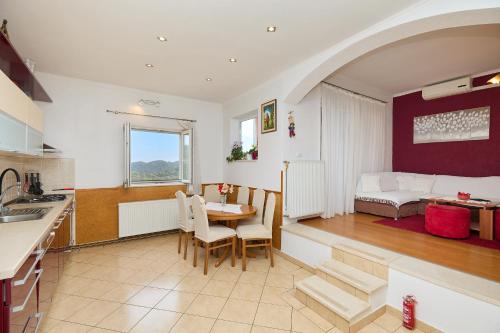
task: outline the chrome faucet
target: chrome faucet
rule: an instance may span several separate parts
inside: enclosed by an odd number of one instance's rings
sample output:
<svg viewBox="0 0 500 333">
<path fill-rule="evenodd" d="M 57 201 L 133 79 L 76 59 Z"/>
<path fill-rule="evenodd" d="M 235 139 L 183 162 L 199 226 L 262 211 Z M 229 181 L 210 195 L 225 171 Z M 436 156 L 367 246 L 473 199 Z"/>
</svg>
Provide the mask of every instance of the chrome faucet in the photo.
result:
<svg viewBox="0 0 500 333">
<path fill-rule="evenodd" d="M 3 200 L 6 194 L 9 190 L 13 188 L 17 188 L 17 197 L 19 197 L 21 193 L 21 182 L 19 173 L 14 169 L 10 168 L 8 168 L 3 171 L 0 175 L 0 214 L 2 214 L 9 210 L 3 206 Z M 11 171 L 15 174 L 16 178 L 16 184 L 8 187 L 3 191 L 2 192 L 3 181 L 5 174 L 10 171 Z"/>
</svg>

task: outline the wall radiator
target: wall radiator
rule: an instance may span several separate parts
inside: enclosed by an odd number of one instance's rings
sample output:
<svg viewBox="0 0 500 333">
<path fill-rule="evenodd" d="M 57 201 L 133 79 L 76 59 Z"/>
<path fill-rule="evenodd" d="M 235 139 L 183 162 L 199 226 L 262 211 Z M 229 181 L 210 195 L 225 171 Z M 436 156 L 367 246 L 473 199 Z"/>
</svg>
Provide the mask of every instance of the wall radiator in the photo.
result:
<svg viewBox="0 0 500 333">
<path fill-rule="evenodd" d="M 135 202 L 123 203 L 119 203 L 119 237 L 124 237 L 170 230 L 178 228 L 178 207 L 176 199 L 170 199 L 168 200 L 159 200 Z"/>
<path fill-rule="evenodd" d="M 291 218 L 297 218 L 321 215 L 324 211 L 324 200 L 325 196 L 324 189 L 324 161 L 312 161 L 300 160 L 298 161 L 289 161 L 285 162 L 285 215 Z"/>
</svg>

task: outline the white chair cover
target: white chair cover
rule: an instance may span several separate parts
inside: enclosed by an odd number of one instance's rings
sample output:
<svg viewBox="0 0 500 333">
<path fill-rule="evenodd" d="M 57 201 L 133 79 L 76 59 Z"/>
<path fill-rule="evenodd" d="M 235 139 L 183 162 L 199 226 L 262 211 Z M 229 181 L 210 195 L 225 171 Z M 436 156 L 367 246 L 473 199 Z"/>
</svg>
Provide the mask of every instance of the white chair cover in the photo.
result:
<svg viewBox="0 0 500 333">
<path fill-rule="evenodd" d="M 267 230 L 272 231 L 274 215 L 276 199 L 274 193 L 269 193 L 267 199 L 265 212 L 264 219 L 264 225 Z"/>
<path fill-rule="evenodd" d="M 276 198 L 274 193 L 269 193 L 267 199 L 264 220 L 264 224 L 243 224 L 238 226 L 236 230 L 237 236 L 242 239 L 272 239 L 272 229 L 274 214 Z"/>
<path fill-rule="evenodd" d="M 249 199 L 249 188 L 247 187 L 239 187 L 238 191 L 237 202 L 239 204 L 241 204 L 248 205 Z"/>
<path fill-rule="evenodd" d="M 222 226 L 214 226 L 210 227 L 208 219 L 207 212 L 204 199 L 197 195 L 195 195 L 192 200 L 192 204 L 194 216 L 195 237 L 205 242 L 210 243 L 219 240 L 237 235 L 233 229 Z"/>
<path fill-rule="evenodd" d="M 189 206 L 187 203 L 187 199 L 185 193 L 181 191 L 177 191 L 176 196 L 178 204 L 179 216 L 179 228 L 186 232 L 190 232 L 194 231 L 194 221 L 191 217 L 190 215 Z"/>
<path fill-rule="evenodd" d="M 207 185 L 206 187 L 205 185 L 203 197 L 206 203 L 207 202 L 219 202 L 220 200 L 220 194 L 218 191 L 218 186 L 216 185 Z"/>
</svg>

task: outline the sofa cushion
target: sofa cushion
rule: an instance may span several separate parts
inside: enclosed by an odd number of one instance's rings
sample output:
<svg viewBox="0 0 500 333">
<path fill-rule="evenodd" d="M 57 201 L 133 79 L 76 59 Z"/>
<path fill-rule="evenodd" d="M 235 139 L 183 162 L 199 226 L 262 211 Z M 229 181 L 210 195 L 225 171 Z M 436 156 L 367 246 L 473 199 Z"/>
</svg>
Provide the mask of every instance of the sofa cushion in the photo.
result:
<svg viewBox="0 0 500 333">
<path fill-rule="evenodd" d="M 402 205 L 411 202 L 417 202 L 424 193 L 423 192 L 405 191 L 389 191 L 385 192 L 363 192 L 356 194 L 356 199 L 359 200 L 378 203 L 387 204 L 398 208 Z"/>
<path fill-rule="evenodd" d="M 418 176 L 414 178 L 414 179 L 411 190 L 416 192 L 431 193 L 435 181 L 435 177 L 431 176 L 427 177 L 420 177 Z"/>
<path fill-rule="evenodd" d="M 414 185 L 415 177 L 412 175 L 398 175 L 396 179 L 397 179 L 398 185 L 398 189 L 401 191 L 411 191 Z"/>
<path fill-rule="evenodd" d="M 390 191 L 397 191 L 398 189 L 398 184 L 395 173 L 391 173 L 385 172 L 381 174 L 380 180 L 380 184 L 381 190 L 385 192 Z"/>
<path fill-rule="evenodd" d="M 362 186 L 361 191 L 364 192 L 379 192 L 381 191 L 380 182 L 380 178 L 382 178 L 378 175 L 367 174 L 363 174 L 361 178 Z"/>
</svg>

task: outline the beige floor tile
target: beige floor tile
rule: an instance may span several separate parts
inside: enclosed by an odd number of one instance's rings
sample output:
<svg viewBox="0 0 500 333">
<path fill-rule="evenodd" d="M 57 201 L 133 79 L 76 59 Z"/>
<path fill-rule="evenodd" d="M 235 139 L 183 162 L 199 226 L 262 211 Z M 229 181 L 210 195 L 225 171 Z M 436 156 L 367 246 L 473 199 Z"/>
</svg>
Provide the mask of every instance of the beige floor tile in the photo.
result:
<svg viewBox="0 0 500 333">
<path fill-rule="evenodd" d="M 292 312 L 292 331 L 294 332 L 307 333 L 321 333 L 325 332 L 325 331 L 317 326 L 300 312 L 294 309 Z"/>
<path fill-rule="evenodd" d="M 64 274 L 68 275 L 79 276 L 97 266 L 89 264 L 74 262 L 73 262 L 68 265 L 67 264 L 64 270 Z"/>
<path fill-rule="evenodd" d="M 283 293 L 281 296 L 285 301 L 286 302 L 295 309 L 299 310 L 305 307 L 305 303 L 304 305 L 299 299 L 295 297 L 295 290 L 292 289 L 287 292 Z"/>
<path fill-rule="evenodd" d="M 87 333 L 117 333 L 114 331 L 108 330 L 96 327 L 91 328 L 88 332 L 87 330 Z"/>
<path fill-rule="evenodd" d="M 200 293 L 203 294 L 222 297 L 229 297 L 234 287 L 235 283 L 233 282 L 222 281 L 214 280 L 210 280 Z"/>
<path fill-rule="evenodd" d="M 51 333 L 84 333 L 91 329 L 91 327 L 79 324 L 67 322 L 60 322 L 60 323 L 49 330 L 46 332 Z"/>
<path fill-rule="evenodd" d="M 241 275 L 241 271 L 232 269 L 222 268 L 221 268 L 213 275 L 212 279 L 215 280 L 231 282 L 236 282 L 240 276 Z"/>
<path fill-rule="evenodd" d="M 303 307 L 300 311 L 303 315 L 311 321 L 317 326 L 326 331 L 331 329 L 335 327 L 333 325 L 325 319 L 318 314 L 307 307 Z"/>
<path fill-rule="evenodd" d="M 90 326 L 94 326 L 103 319 L 120 307 L 120 303 L 99 300 L 95 300 L 66 319 L 66 321 Z"/>
<path fill-rule="evenodd" d="M 250 333 L 251 329 L 251 325 L 248 324 L 238 323 L 227 321 L 221 320 L 217 320 L 212 329 L 211 333 Z"/>
<path fill-rule="evenodd" d="M 422 331 L 418 329 L 412 330 L 406 329 L 405 327 L 401 326 L 400 328 L 395 331 L 395 333 L 423 333 Z"/>
<path fill-rule="evenodd" d="M 156 306 L 156 308 L 164 310 L 180 312 L 185 312 L 188 308 L 194 299 L 196 298 L 197 294 L 193 293 L 176 291 L 172 291 L 160 301 Z"/>
<path fill-rule="evenodd" d="M 132 329 L 131 333 L 168 333 L 171 329 L 176 323 L 182 315 L 182 314 L 174 312 L 153 309 Z"/>
<path fill-rule="evenodd" d="M 381 316 L 374 321 L 374 323 L 381 327 L 390 332 L 394 332 L 395 331 L 402 325 L 401 318 L 398 318 L 388 313 L 385 313 L 385 314 Z"/>
<path fill-rule="evenodd" d="M 92 280 L 89 284 L 83 287 L 79 290 L 73 294 L 84 297 L 93 298 L 100 298 L 101 296 L 119 286 L 118 284 L 114 282 L 97 280 Z"/>
<path fill-rule="evenodd" d="M 264 257 L 260 256 L 260 257 L 253 259 L 249 259 L 247 263 L 247 271 L 259 272 L 263 272 L 266 273 L 269 271 L 270 267 L 270 261 L 265 259 Z"/>
<path fill-rule="evenodd" d="M 272 273 L 270 272 L 267 277 L 266 281 L 266 285 L 277 287 L 285 288 L 289 289 L 293 288 L 293 275 L 289 274 L 277 273 Z"/>
<path fill-rule="evenodd" d="M 198 293 L 205 287 L 208 282 L 208 278 L 202 277 L 186 276 L 182 281 L 176 285 L 175 290 L 180 291 L 184 291 Z"/>
<path fill-rule="evenodd" d="M 280 305 L 289 305 L 281 295 L 288 291 L 290 289 L 285 288 L 275 287 L 267 285 L 266 285 L 263 290 L 262 296 L 261 298 L 261 302 L 266 303 Z"/>
<path fill-rule="evenodd" d="M 360 330 L 359 333 L 386 333 L 388 332 L 379 326 L 373 323 L 371 323 Z"/>
<path fill-rule="evenodd" d="M 259 272 L 245 271 L 244 273 L 243 271 L 239 279 L 239 282 L 241 282 L 260 285 L 264 285 L 266 281 L 267 276 L 267 272 Z"/>
<path fill-rule="evenodd" d="M 228 298 L 207 295 L 203 295 L 199 294 L 194 300 L 186 311 L 189 314 L 207 317 L 213 318 L 217 318 Z"/>
<path fill-rule="evenodd" d="M 169 291 L 162 289 L 149 287 L 145 287 L 133 296 L 125 303 L 138 306 L 148 307 L 152 308 L 157 304 L 167 295 Z"/>
<path fill-rule="evenodd" d="M 183 262 L 179 262 L 172 265 L 168 268 L 167 273 L 171 274 L 182 275 L 187 275 L 190 271 L 194 269 L 194 268 L 191 261 L 181 261 Z"/>
<path fill-rule="evenodd" d="M 178 321 L 174 327 L 171 331 L 171 333 L 208 333 L 211 329 L 214 324 L 215 319 L 208 318 L 184 314 Z"/>
<path fill-rule="evenodd" d="M 150 284 L 160 273 L 154 271 L 142 270 L 134 273 L 125 280 L 124 279 L 123 283 L 146 286 Z"/>
<path fill-rule="evenodd" d="M 262 294 L 263 286 L 259 285 L 244 283 L 238 282 L 231 293 L 230 298 L 239 299 L 258 302 L 260 299 Z"/>
<path fill-rule="evenodd" d="M 65 275 L 59 282 L 57 286 L 57 292 L 69 294 L 73 294 L 78 291 L 92 282 L 92 280 L 76 276 L 73 276 Z"/>
<path fill-rule="evenodd" d="M 295 271 L 292 273 L 294 276 L 294 281 L 299 281 L 311 276 L 314 275 L 314 274 L 307 270 L 303 268 L 299 268 L 301 269 Z"/>
<path fill-rule="evenodd" d="M 140 307 L 131 305 L 123 304 L 114 312 L 96 325 L 98 327 L 111 330 L 123 332 L 127 332 L 133 328 L 150 310 L 149 308 Z"/>
<path fill-rule="evenodd" d="M 174 289 L 184 277 L 183 275 L 176 275 L 168 273 L 164 273 L 162 274 L 161 274 L 149 284 L 149 286 L 158 288 L 169 289 Z"/>
<path fill-rule="evenodd" d="M 343 333 L 341 330 L 336 327 L 333 328 L 327 331 L 327 333 Z"/>
<path fill-rule="evenodd" d="M 258 303 L 249 301 L 234 299 L 229 299 L 226 303 L 222 311 L 219 316 L 219 319 L 249 324 L 253 323 L 256 311 L 257 311 Z"/>
<path fill-rule="evenodd" d="M 55 319 L 63 320 L 67 318 L 89 304 L 89 303 L 93 301 L 92 299 L 85 298 L 77 296 L 72 296 L 70 295 L 54 302 L 51 306 L 48 315 L 48 317 Z"/>
<path fill-rule="evenodd" d="M 280 329 L 287 330 L 291 330 L 291 314 L 292 308 L 289 306 L 283 306 L 271 304 L 260 303 L 256 314 L 254 324 L 260 326 Z"/>
<path fill-rule="evenodd" d="M 144 286 L 124 284 L 122 283 L 115 288 L 102 295 L 99 299 L 112 301 L 121 303 L 125 303 L 129 299 L 141 290 Z"/>
<path fill-rule="evenodd" d="M 253 325 L 252 328 L 251 333 L 280 333 L 291 332 L 287 330 L 276 329 L 267 327 L 257 326 L 259 325 L 257 325 Z"/>
</svg>

